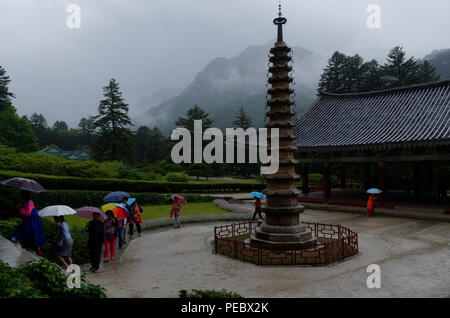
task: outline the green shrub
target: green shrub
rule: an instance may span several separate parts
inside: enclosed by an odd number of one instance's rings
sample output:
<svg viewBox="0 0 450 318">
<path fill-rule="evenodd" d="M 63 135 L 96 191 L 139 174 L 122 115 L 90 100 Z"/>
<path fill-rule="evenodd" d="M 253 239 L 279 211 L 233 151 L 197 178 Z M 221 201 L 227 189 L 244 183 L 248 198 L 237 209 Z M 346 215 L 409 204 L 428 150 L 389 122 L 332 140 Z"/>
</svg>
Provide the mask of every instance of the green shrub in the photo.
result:
<svg viewBox="0 0 450 318">
<path fill-rule="evenodd" d="M 16 229 L 20 222 L 19 220 L 0 220 L 0 235 L 10 239 L 14 233 L 15 229 Z"/>
<path fill-rule="evenodd" d="M 106 298 L 105 290 L 103 287 L 86 283 L 86 278 L 85 274 L 81 274 L 81 288 L 75 288 L 71 289 L 67 287 L 67 277 L 58 266 L 44 259 L 32 261 L 25 264 L 18 269 L 14 269 L 4 262 L 0 260 L 0 298 L 46 298 L 50 297 L 55 298 Z"/>
<path fill-rule="evenodd" d="M 115 177 L 122 179 L 139 180 L 143 179 L 143 173 L 138 170 L 134 168 L 128 167 L 121 167 L 118 172 L 117 176 Z"/>
<path fill-rule="evenodd" d="M 35 288 L 33 284 L 30 279 L 26 276 L 22 274 L 17 270 L 11 267 L 6 263 L 0 260 L 0 298 L 38 298 L 49 297 L 41 291 Z"/>
<path fill-rule="evenodd" d="M 47 295 L 54 298 L 106 298 L 105 290 L 102 286 L 87 284 L 85 274 L 81 274 L 81 288 L 75 288 L 71 289 L 67 287 L 67 277 L 57 265 L 45 259 L 41 259 L 37 261 L 31 261 L 27 263 L 18 270 L 21 274 L 25 275 L 33 284 L 35 288 L 41 291 Z"/>
<path fill-rule="evenodd" d="M 179 293 L 179 297 L 182 298 L 244 298 L 244 297 L 234 292 L 229 292 L 224 289 L 220 290 L 221 291 L 211 290 L 201 290 L 193 289 L 192 292 L 188 292 L 185 290 L 180 290 Z"/>
<path fill-rule="evenodd" d="M 165 170 L 160 165 L 152 164 L 148 164 L 141 168 L 141 171 L 150 173 L 162 176 L 163 175 L 164 175 L 168 172 Z"/>
<path fill-rule="evenodd" d="M 37 153 L 21 153 L 12 148 L 0 147 L 0 169 L 18 171 L 30 173 L 36 173 L 61 176 L 74 176 L 82 178 L 94 178 L 96 177 L 111 178 L 117 177 L 119 170 L 126 166 L 122 163 L 117 161 L 113 162 L 104 162 L 100 163 L 93 160 L 84 161 L 72 160 L 60 157 Z"/>
<path fill-rule="evenodd" d="M 141 192 L 174 193 L 206 193 L 229 192 L 246 192 L 259 191 L 265 188 L 265 185 L 260 183 L 240 182 L 225 182 L 221 183 L 215 182 L 199 182 L 195 183 L 185 182 L 169 182 L 138 180 L 107 179 L 95 178 L 86 178 L 43 175 L 39 174 L 23 173 L 15 171 L 8 171 L 0 170 L 0 180 L 15 177 L 21 177 L 33 179 L 41 184 L 45 188 L 50 190 L 55 189 L 80 190 L 86 190 L 123 191 L 136 193 Z"/>
<path fill-rule="evenodd" d="M 186 173 L 180 172 L 171 172 L 166 175 L 165 178 L 167 182 L 187 182 L 189 181 L 189 177 Z"/>
</svg>

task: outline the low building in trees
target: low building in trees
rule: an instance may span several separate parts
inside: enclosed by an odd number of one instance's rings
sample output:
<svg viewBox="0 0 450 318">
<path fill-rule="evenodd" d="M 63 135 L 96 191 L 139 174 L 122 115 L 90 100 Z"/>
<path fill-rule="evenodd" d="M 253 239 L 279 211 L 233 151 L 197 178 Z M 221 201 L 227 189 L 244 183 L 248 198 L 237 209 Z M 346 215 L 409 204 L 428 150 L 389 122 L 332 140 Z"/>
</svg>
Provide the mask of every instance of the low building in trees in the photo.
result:
<svg viewBox="0 0 450 318">
<path fill-rule="evenodd" d="M 46 147 L 37 152 L 55 156 L 62 157 L 73 160 L 87 160 L 91 159 L 91 155 L 88 151 L 84 150 L 73 150 L 67 151 L 63 150 L 57 146 L 55 145 L 50 145 Z"/>
<path fill-rule="evenodd" d="M 294 129 L 295 143 L 302 172 L 303 192 L 300 200 L 313 202 L 342 203 L 342 189 L 349 188 L 348 178 L 351 172 L 352 179 L 360 179 L 360 191 L 347 192 L 358 194 L 345 198 L 347 204 L 355 203 L 363 204 L 365 189 L 372 187 L 380 188 L 383 192 L 377 203 L 386 207 L 395 206 L 396 202 L 420 204 L 424 203 L 450 207 L 448 192 L 450 188 L 450 80 L 439 82 L 405 87 L 375 92 L 352 94 L 340 94 L 320 93 L 317 99 L 310 108 L 297 118 Z M 322 196 L 308 194 L 311 190 L 311 185 L 308 181 L 308 172 L 311 168 L 320 169 L 323 176 L 320 189 Z"/>
</svg>

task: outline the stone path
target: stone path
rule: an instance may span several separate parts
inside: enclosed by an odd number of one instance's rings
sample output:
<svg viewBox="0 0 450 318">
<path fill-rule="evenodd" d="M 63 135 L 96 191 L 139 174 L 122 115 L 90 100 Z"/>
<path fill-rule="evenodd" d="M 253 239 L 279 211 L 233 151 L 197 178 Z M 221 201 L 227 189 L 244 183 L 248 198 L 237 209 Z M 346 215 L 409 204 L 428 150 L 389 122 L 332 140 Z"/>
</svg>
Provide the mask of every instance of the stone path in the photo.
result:
<svg viewBox="0 0 450 318">
<path fill-rule="evenodd" d="M 218 223 L 183 225 L 178 231 L 168 228 L 146 231 L 142 238 L 132 241 L 122 256 L 120 265 L 108 272 L 92 274 L 88 276 L 89 282 L 104 285 L 110 297 L 177 297 L 180 289 L 224 289 L 237 292 L 246 297 L 450 297 L 450 224 L 446 223 L 380 216 L 369 218 L 363 215 L 313 210 L 308 210 L 300 217 L 305 221 L 341 224 L 359 233 L 360 254 L 347 261 L 324 267 L 263 267 L 241 262 L 218 255 L 214 255 L 212 250 L 213 228 Z M 381 289 L 368 289 L 366 282 L 368 275 L 365 270 L 369 264 L 378 264 L 381 268 Z"/>
<path fill-rule="evenodd" d="M 12 267 L 16 268 L 30 260 L 38 259 L 39 257 L 29 252 L 12 242 L 0 235 L 0 259 L 8 264 Z"/>
</svg>

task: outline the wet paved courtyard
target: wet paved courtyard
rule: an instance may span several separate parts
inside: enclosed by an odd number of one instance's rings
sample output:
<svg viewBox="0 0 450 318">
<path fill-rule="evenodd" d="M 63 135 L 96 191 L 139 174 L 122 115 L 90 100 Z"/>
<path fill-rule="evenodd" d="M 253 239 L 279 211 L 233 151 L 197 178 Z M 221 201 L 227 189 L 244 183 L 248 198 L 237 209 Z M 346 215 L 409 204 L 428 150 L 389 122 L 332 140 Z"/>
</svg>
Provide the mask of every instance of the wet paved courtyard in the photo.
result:
<svg viewBox="0 0 450 318">
<path fill-rule="evenodd" d="M 263 267 L 241 262 L 212 253 L 213 227 L 221 223 L 197 224 L 183 226 L 179 229 L 166 228 L 147 232 L 140 238 L 132 241 L 124 252 L 118 265 L 107 264 L 103 272 L 88 275 L 88 281 L 105 286 L 110 297 L 178 297 L 178 291 L 182 289 L 224 289 L 239 293 L 245 297 L 450 297 L 450 223 L 445 223 L 379 216 L 372 218 L 361 215 L 313 210 L 307 210 L 300 216 L 303 221 L 340 224 L 358 232 L 360 253 L 349 260 L 328 266 L 318 267 Z M 369 289 L 366 284 L 367 277 L 371 274 L 366 271 L 368 264 L 378 264 L 381 269 L 381 289 Z"/>
</svg>

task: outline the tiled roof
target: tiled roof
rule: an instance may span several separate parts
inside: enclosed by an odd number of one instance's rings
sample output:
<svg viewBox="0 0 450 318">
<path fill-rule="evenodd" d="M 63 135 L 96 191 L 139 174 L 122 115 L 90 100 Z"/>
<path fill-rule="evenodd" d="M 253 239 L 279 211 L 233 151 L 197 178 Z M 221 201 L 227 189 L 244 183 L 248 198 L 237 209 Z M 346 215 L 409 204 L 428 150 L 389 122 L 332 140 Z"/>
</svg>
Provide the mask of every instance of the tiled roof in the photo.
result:
<svg viewBox="0 0 450 318">
<path fill-rule="evenodd" d="M 363 146 L 392 145 L 400 146 L 406 143 L 415 144 L 441 143 L 450 144 L 450 81 L 433 83 L 400 88 L 384 91 L 355 94 L 337 94 L 321 93 L 319 97 L 310 108 L 297 119 L 293 132 L 295 137 L 295 145 L 304 150 L 313 150 Z"/>
</svg>

